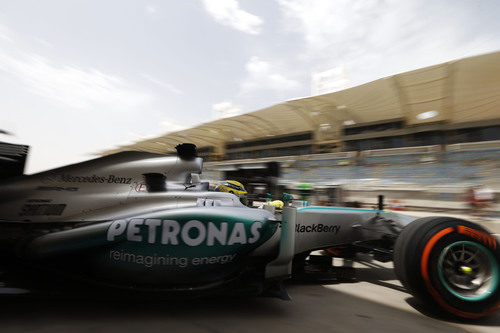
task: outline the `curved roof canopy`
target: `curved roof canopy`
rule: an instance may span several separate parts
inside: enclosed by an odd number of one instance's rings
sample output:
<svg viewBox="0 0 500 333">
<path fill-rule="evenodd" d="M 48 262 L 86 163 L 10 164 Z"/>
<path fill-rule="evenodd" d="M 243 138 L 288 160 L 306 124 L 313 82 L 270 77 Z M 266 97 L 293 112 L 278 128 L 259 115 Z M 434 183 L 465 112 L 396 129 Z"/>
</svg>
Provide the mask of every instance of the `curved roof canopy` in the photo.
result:
<svg viewBox="0 0 500 333">
<path fill-rule="evenodd" d="M 348 89 L 327 94 L 288 101 L 246 114 L 220 119 L 189 128 L 102 152 L 100 154 L 105 155 L 127 150 L 134 150 L 164 153 L 172 151 L 177 144 L 190 141 L 199 147 L 218 146 L 228 142 L 250 140 L 264 137 L 310 131 L 321 134 L 316 139 L 338 139 L 340 130 L 344 124 L 363 123 L 399 118 L 404 119 L 407 125 L 415 125 L 431 122 L 443 122 L 456 123 L 499 118 L 500 102 L 500 52 L 488 54 L 448 62 L 391 76 Z"/>
</svg>

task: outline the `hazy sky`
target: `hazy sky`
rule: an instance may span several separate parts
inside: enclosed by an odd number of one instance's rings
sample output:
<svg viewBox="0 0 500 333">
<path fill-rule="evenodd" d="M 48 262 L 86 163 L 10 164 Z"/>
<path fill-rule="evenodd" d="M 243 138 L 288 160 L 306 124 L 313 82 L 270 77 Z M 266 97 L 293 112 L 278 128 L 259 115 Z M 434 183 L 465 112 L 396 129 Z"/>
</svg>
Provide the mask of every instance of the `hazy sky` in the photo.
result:
<svg viewBox="0 0 500 333">
<path fill-rule="evenodd" d="M 214 109 L 230 106 L 249 112 L 287 100 L 311 95 L 311 74 L 332 69 L 339 73 L 342 87 L 352 86 L 401 72 L 458 58 L 500 50 L 500 1 L 496 0 L 247 0 L 171 0 L 143 1 L 121 0 L 71 0 L 49 1 L 0 0 L 0 129 L 12 132 L 16 136 L 1 136 L 0 141 L 18 142 L 32 146 L 27 172 L 34 172 L 93 157 L 91 153 L 212 120 Z"/>
</svg>

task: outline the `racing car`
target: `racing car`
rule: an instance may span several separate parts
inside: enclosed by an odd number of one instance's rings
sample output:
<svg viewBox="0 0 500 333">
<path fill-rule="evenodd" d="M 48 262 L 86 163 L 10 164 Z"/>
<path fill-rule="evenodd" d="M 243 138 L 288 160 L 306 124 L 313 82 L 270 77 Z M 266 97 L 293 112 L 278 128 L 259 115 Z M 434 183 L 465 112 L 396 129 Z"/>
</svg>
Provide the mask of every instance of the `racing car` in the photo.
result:
<svg viewBox="0 0 500 333">
<path fill-rule="evenodd" d="M 396 275 L 409 292 L 426 304 L 464 318 L 477 318 L 491 314 L 499 307 L 499 266 L 500 252 L 497 241 L 487 230 L 469 221 L 448 217 L 413 218 L 384 210 L 380 202 L 378 209 L 312 206 L 295 207 L 288 201 L 282 209 L 269 205 L 260 209 L 243 206 L 236 194 L 208 191 L 208 183 L 201 181 L 202 159 L 196 154 L 196 146 L 186 143 L 177 146 L 177 156 L 168 156 L 145 152 L 123 152 L 35 174 L 5 179 L 0 183 L 0 266 L 3 282 L 26 292 L 35 293 L 40 291 L 40 285 L 51 290 L 65 290 L 66 285 L 76 286 L 79 291 L 91 289 L 122 293 L 133 292 L 160 295 L 195 296 L 242 293 L 269 295 L 291 299 L 282 282 L 288 279 L 308 277 L 321 280 L 333 276 L 341 277 L 341 267 L 333 267 L 331 255 L 352 258 L 358 253 L 368 253 L 376 260 L 384 262 L 393 261 Z"/>
</svg>

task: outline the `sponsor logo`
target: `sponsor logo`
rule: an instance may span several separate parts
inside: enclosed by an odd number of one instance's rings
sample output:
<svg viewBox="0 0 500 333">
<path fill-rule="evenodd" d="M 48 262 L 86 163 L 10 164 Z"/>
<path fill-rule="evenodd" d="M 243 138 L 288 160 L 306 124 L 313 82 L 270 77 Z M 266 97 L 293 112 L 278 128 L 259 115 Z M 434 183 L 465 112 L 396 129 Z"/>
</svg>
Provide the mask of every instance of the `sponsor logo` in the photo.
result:
<svg viewBox="0 0 500 333">
<path fill-rule="evenodd" d="M 319 224 L 305 225 L 297 224 L 295 230 L 298 233 L 306 233 L 315 232 L 319 233 L 326 232 L 337 234 L 340 229 L 340 225 L 331 225 Z"/>
<path fill-rule="evenodd" d="M 237 254 L 231 254 L 207 257 L 195 257 L 191 258 L 187 257 L 176 257 L 169 254 L 163 255 L 154 254 L 152 255 L 144 255 L 123 251 L 110 250 L 108 255 L 111 260 L 115 262 L 129 263 L 141 265 L 150 268 L 154 266 L 176 266 L 181 268 L 185 268 L 190 265 L 194 266 L 203 265 L 226 264 L 233 262 Z"/>
<path fill-rule="evenodd" d="M 146 184 L 143 182 L 139 182 L 141 183 L 136 183 L 135 188 L 134 188 L 136 192 L 146 192 L 147 190 Z"/>
<path fill-rule="evenodd" d="M 481 242 L 489 247 L 496 249 L 496 240 L 493 236 L 483 232 L 467 227 L 459 225 L 457 228 L 458 233 L 464 234 Z"/>
<path fill-rule="evenodd" d="M 78 191 L 78 188 L 76 187 L 66 187 L 48 186 L 39 186 L 35 189 L 37 190 L 46 191 L 67 191 L 71 192 Z"/>
<path fill-rule="evenodd" d="M 25 204 L 21 209 L 20 216 L 60 216 L 64 210 L 67 204 Z"/>
<path fill-rule="evenodd" d="M 32 203 L 49 203 L 53 200 L 51 199 L 30 199 L 28 200 L 27 201 L 27 202 Z"/>
<path fill-rule="evenodd" d="M 78 183 L 97 183 L 120 184 L 131 184 L 133 178 L 125 177 L 119 177 L 114 175 L 102 176 L 93 175 L 91 176 L 72 176 L 74 175 L 63 174 L 60 178 L 61 182 Z"/>
<path fill-rule="evenodd" d="M 146 219 L 133 219 L 129 220 L 117 220 L 112 222 L 107 231 L 107 240 L 111 242 L 118 237 L 125 237 L 127 241 L 138 242 L 146 241 L 151 244 L 176 245 L 182 243 L 189 246 L 196 246 L 201 245 L 212 246 L 216 245 L 229 246 L 237 244 L 253 244 L 259 240 L 262 223 L 258 221 L 253 222 L 250 227 L 250 232 L 247 232 L 244 223 L 240 222 L 233 223 L 223 222 L 216 224 L 212 222 L 204 223 L 197 220 L 191 220 L 181 225 L 180 223 L 174 220 Z M 140 231 L 147 230 L 146 237 Z"/>
</svg>

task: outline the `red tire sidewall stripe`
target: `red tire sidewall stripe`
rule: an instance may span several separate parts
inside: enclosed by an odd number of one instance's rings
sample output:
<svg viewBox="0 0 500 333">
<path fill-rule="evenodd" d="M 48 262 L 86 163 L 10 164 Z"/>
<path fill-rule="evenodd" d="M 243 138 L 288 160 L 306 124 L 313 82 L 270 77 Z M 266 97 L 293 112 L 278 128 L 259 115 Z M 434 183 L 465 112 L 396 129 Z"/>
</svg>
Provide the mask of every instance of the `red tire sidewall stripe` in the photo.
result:
<svg viewBox="0 0 500 333">
<path fill-rule="evenodd" d="M 456 230 L 452 227 L 447 227 L 449 228 L 444 229 L 437 233 L 429 240 L 424 248 L 421 260 L 421 273 L 425 283 L 427 289 L 433 297 L 443 308 L 452 313 L 462 317 L 469 318 L 478 318 L 485 315 L 485 313 L 479 313 L 481 314 L 465 312 L 452 307 L 446 302 L 432 285 L 429 275 L 428 267 L 428 263 L 431 251 L 434 246 L 441 238 Z"/>
<path fill-rule="evenodd" d="M 465 226 L 458 225 L 457 228 L 457 232 L 463 234 L 467 236 L 475 239 L 482 243 L 488 247 L 495 249 L 496 249 L 497 245 L 496 238 L 491 235 L 478 230 L 473 229 Z"/>
<path fill-rule="evenodd" d="M 334 255 L 338 255 L 340 253 L 337 251 L 333 250 L 329 248 L 327 249 L 326 250 L 326 251 Z"/>
</svg>

